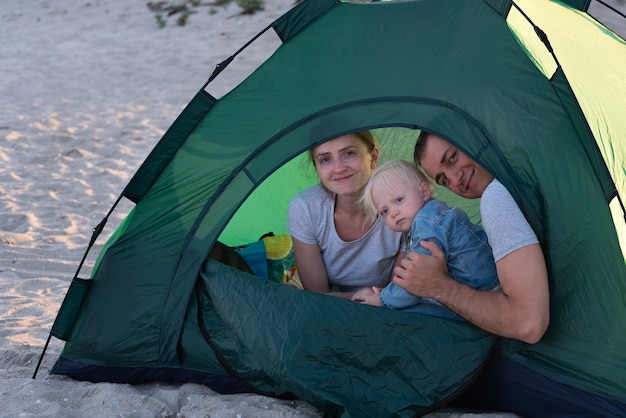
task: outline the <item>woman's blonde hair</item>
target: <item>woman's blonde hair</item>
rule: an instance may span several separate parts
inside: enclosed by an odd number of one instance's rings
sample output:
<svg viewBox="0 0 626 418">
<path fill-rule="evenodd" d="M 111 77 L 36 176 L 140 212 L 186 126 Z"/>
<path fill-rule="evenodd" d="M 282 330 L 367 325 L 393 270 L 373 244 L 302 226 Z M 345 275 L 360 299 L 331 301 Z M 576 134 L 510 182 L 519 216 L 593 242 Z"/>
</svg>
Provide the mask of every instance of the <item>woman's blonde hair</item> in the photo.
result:
<svg viewBox="0 0 626 418">
<path fill-rule="evenodd" d="M 399 180 L 418 189 L 421 185 L 425 184 L 432 194 L 434 188 L 433 184 L 426 174 L 417 167 L 408 161 L 399 159 L 386 162 L 374 170 L 359 200 L 359 204 L 366 214 L 372 217 L 377 216 L 377 211 L 372 198 L 372 192 L 374 188 L 390 194 L 397 190 L 397 184 Z"/>
<path fill-rule="evenodd" d="M 353 135 L 357 137 L 366 147 L 371 154 L 375 148 L 380 148 L 378 143 L 372 133 L 368 130 L 369 131 L 363 131 L 353 132 L 345 135 Z M 314 153 L 319 145 L 317 145 L 309 150 L 309 157 L 314 167 L 316 166 L 315 157 Z"/>
</svg>

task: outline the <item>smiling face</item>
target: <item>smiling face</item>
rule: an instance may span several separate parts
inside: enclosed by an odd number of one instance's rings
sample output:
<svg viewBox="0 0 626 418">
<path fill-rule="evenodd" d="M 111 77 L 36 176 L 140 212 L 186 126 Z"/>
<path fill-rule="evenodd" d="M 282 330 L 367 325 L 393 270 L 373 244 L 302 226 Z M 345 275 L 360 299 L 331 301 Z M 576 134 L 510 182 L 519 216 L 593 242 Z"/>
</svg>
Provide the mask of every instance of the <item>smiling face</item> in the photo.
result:
<svg viewBox="0 0 626 418">
<path fill-rule="evenodd" d="M 470 199 L 481 197 L 483 192 L 493 179 L 492 175 L 450 143 L 443 139 L 430 133 L 429 135 L 421 140 L 426 140 L 419 163 L 424 170 L 436 183 L 445 187 L 460 196 Z"/>
<path fill-rule="evenodd" d="M 424 182 L 417 187 L 399 178 L 392 187 L 386 188 L 374 186 L 371 191 L 372 202 L 376 208 L 377 214 L 383 218 L 388 227 L 394 231 L 401 232 L 406 232 L 411 229 L 414 217 L 424 204 L 431 196 L 429 188 Z"/>
<path fill-rule="evenodd" d="M 349 134 L 323 143 L 313 149 L 312 155 L 316 170 L 321 182 L 328 190 L 341 196 L 358 196 L 367 183 L 373 170 L 378 162 L 378 148 L 369 146 L 358 136 L 354 134 Z"/>
</svg>

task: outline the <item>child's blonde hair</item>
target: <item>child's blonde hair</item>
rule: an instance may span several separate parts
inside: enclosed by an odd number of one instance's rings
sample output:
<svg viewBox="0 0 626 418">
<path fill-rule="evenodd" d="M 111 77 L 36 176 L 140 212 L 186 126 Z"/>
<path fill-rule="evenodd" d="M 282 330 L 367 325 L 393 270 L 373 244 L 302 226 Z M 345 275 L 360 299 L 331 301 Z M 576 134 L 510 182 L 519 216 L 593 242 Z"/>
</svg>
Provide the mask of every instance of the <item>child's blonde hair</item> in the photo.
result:
<svg viewBox="0 0 626 418">
<path fill-rule="evenodd" d="M 397 190 L 397 183 L 399 179 L 409 185 L 418 188 L 424 183 L 432 194 L 434 187 L 432 181 L 417 167 L 408 161 L 400 159 L 389 161 L 376 168 L 373 172 L 359 200 L 359 204 L 362 208 L 369 216 L 374 217 L 378 214 L 372 198 L 372 190 L 376 188 L 390 194 Z"/>
</svg>

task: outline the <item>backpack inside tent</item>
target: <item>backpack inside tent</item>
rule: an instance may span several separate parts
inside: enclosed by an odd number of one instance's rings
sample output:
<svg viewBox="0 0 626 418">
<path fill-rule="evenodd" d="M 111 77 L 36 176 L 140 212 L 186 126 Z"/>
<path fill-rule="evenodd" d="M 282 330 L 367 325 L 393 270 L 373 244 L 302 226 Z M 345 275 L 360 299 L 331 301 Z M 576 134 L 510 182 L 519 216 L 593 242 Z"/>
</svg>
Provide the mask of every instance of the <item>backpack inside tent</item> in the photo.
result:
<svg viewBox="0 0 626 418">
<path fill-rule="evenodd" d="M 405 0 L 352 4 L 332 0 L 304 0 L 267 27 L 283 41 L 276 51 L 247 78 L 219 99 L 210 94 L 210 82 L 201 88 L 159 142 L 120 195 L 135 205 L 104 246 L 89 278 L 74 278 L 50 334 L 67 342 L 51 372 L 82 380 L 135 383 L 153 381 L 204 383 L 223 393 L 245 390 L 277 397 L 296 396 L 331 416 L 400 416 L 423 414 L 447 403 L 474 378 L 494 349 L 565 384 L 626 403 L 626 334 L 622 330 L 626 314 L 625 215 L 622 200 L 626 187 L 626 77 L 626 42 L 586 14 L 587 1 L 507 0 Z M 451 141 L 500 180 L 512 194 L 540 240 L 548 264 L 551 298 L 551 325 L 537 345 L 496 338 L 466 322 L 367 306 L 301 290 L 209 258 L 216 245 L 248 248 L 269 232 L 284 235 L 288 202 L 300 190 L 318 181 L 307 161 L 309 148 L 338 136 L 371 128 L 381 145 L 383 159 L 411 158 L 419 130 L 428 130 Z M 439 197 L 468 211 L 475 222 L 480 222 L 476 204 L 440 190 Z M 227 60 L 217 70 L 228 71 Z"/>
</svg>

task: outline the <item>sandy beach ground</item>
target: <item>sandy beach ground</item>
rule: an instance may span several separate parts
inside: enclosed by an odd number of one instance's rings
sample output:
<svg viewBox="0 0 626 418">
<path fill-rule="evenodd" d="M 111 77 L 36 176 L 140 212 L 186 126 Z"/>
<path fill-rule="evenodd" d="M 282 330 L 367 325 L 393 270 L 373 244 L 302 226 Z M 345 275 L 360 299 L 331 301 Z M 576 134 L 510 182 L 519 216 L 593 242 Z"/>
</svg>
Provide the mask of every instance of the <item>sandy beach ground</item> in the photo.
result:
<svg viewBox="0 0 626 418">
<path fill-rule="evenodd" d="M 203 386 L 194 384 L 172 385 L 158 383 L 138 385 L 78 382 L 64 377 L 47 375 L 63 346 L 53 337 L 36 379 L 31 378 L 56 314 L 88 243 L 91 232 L 108 211 L 128 181 L 171 123 L 207 79 L 215 66 L 293 5 L 293 0 L 266 0 L 264 11 L 245 16 L 234 2 L 227 7 L 199 7 L 184 26 L 177 26 L 175 14 L 162 29 L 144 0 L 1 0 L 0 15 L 0 417 L 40 416 L 91 417 L 316 417 L 322 414 L 304 402 L 279 400 L 251 394 L 220 395 Z M 244 56 L 227 78 L 218 77 L 211 93 L 219 97 L 265 59 L 272 47 L 262 43 Z M 113 231 L 128 209 L 123 203 L 111 218 L 104 235 Z M 626 38 L 625 20 L 615 14 L 606 24 Z M 609 15 L 606 8 L 596 4 L 589 10 L 599 16 Z M 88 277 L 91 257 L 80 276 Z M 615 0 L 609 2 L 624 11 L 625 5 Z M 97 256 L 100 239 L 90 254 Z"/>
</svg>

